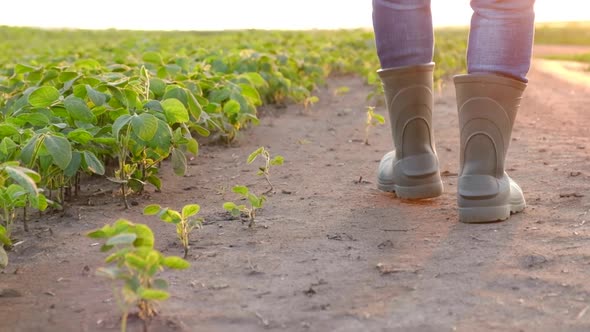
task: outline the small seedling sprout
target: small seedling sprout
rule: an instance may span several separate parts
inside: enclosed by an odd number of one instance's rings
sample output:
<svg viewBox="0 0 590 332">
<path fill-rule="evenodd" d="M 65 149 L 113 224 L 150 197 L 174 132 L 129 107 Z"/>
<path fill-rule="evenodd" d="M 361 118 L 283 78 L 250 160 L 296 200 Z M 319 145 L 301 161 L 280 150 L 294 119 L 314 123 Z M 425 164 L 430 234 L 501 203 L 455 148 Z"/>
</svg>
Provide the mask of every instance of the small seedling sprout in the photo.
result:
<svg viewBox="0 0 590 332">
<path fill-rule="evenodd" d="M 163 208 L 159 205 L 153 204 L 145 207 L 143 211 L 144 215 L 157 215 L 162 221 L 176 225 L 177 235 L 183 246 L 184 250 L 184 258 L 187 258 L 190 245 L 190 234 L 193 229 L 202 227 L 203 219 L 196 217 L 200 210 L 200 206 L 197 204 L 190 204 L 183 207 L 181 212 L 167 208 Z"/>
<path fill-rule="evenodd" d="M 258 196 L 250 192 L 248 187 L 244 186 L 234 186 L 232 189 L 233 192 L 238 194 L 248 200 L 249 206 L 243 204 L 239 205 L 233 202 L 227 202 L 223 204 L 223 208 L 227 211 L 231 213 L 235 217 L 239 217 L 242 213 L 246 215 L 249 221 L 248 227 L 253 227 L 255 222 L 256 212 L 257 210 L 262 208 L 264 203 L 266 200 L 266 196 L 262 195 Z"/>
<path fill-rule="evenodd" d="M 365 138 L 364 143 L 365 145 L 369 145 L 369 135 L 371 127 L 373 127 L 379 125 L 383 125 L 385 122 L 385 118 L 381 115 L 375 112 L 375 107 L 371 106 L 368 106 L 367 109 L 366 113 L 365 134 Z"/>
<path fill-rule="evenodd" d="M 263 176 L 270 187 L 264 194 L 266 194 L 274 192 L 274 187 L 270 180 L 270 174 L 271 166 L 276 166 L 284 164 L 284 159 L 281 155 L 277 155 L 271 158 L 270 151 L 264 147 L 260 147 L 249 155 L 247 161 L 248 165 L 252 163 L 260 156 L 264 159 L 264 166 L 260 167 L 256 175 Z"/>
</svg>

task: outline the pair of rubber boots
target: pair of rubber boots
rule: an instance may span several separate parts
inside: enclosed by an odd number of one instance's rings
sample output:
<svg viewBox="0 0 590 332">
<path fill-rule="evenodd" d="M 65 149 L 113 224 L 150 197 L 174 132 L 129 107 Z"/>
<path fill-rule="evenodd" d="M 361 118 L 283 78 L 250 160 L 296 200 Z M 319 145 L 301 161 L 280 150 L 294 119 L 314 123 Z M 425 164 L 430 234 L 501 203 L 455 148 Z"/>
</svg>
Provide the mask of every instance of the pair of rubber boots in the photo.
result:
<svg viewBox="0 0 590 332">
<path fill-rule="evenodd" d="M 459 221 L 469 223 L 501 221 L 509 218 L 511 214 L 522 211 L 526 205 L 522 190 L 505 172 L 505 159 L 511 138 L 512 129 L 526 83 L 503 76 L 482 73 L 454 76 L 460 131 L 460 167 L 457 190 Z M 378 70 L 383 83 L 395 149 L 384 156 L 380 163 L 378 177 L 378 189 L 394 193 L 404 199 L 421 199 L 437 197 L 443 193 L 443 189 L 433 135 L 432 120 L 433 96 L 432 90 L 434 63 L 421 65 Z"/>
</svg>

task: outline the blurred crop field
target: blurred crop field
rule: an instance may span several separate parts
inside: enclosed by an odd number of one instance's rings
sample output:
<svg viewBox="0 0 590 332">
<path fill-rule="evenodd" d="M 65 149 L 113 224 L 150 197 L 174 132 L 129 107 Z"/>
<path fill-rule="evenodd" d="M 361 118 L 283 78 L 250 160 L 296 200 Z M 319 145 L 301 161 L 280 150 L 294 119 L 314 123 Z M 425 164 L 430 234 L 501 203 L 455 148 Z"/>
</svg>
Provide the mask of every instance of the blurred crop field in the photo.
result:
<svg viewBox="0 0 590 332">
<path fill-rule="evenodd" d="M 538 25 L 535 32 L 535 44 L 552 45 L 565 45 L 586 46 L 590 48 L 590 22 L 578 22 L 576 23 L 550 23 Z M 579 54 L 564 54 L 547 56 L 545 58 L 575 61 L 581 62 L 590 63 L 590 51 Z"/>
</svg>

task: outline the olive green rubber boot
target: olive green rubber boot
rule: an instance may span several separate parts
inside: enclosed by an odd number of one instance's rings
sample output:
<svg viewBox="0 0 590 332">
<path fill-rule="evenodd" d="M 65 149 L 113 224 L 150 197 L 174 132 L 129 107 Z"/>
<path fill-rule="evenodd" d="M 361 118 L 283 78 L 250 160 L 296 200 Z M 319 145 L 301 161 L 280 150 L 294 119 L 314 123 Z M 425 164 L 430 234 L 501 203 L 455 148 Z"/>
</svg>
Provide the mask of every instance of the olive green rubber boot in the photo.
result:
<svg viewBox="0 0 590 332">
<path fill-rule="evenodd" d="M 489 222 L 505 220 L 513 213 L 521 212 L 526 205 L 522 190 L 505 172 L 505 159 L 511 138 L 512 129 L 526 83 L 506 77 L 490 74 L 470 74 L 455 76 L 454 80 L 456 92 L 460 130 L 460 169 L 457 194 L 460 221 L 468 223 Z"/>
<path fill-rule="evenodd" d="M 398 197 L 405 199 L 420 199 L 436 197 L 442 194 L 443 186 L 440 175 L 438 159 L 435 148 L 432 126 L 432 115 L 433 97 L 432 92 L 434 63 L 420 65 L 379 70 L 378 73 L 383 83 L 385 95 L 395 150 L 388 153 L 381 160 L 378 172 L 378 188 L 383 191 L 395 192 Z"/>
</svg>

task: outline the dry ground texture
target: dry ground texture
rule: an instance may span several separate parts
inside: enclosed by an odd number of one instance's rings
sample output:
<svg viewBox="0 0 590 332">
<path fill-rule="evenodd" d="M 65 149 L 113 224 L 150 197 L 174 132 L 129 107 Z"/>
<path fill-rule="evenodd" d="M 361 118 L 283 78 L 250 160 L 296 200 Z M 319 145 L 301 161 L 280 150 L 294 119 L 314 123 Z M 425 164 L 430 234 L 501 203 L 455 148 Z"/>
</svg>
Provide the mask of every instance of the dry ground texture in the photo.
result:
<svg viewBox="0 0 590 332">
<path fill-rule="evenodd" d="M 55 213 L 34 224 L 30 233 L 15 233 L 22 242 L 10 254 L 11 264 L 0 276 L 0 331 L 116 331 L 119 327 L 119 316 L 109 283 L 93 274 L 104 258 L 86 232 L 122 217 L 149 224 L 157 234 L 156 246 L 167 254 L 181 254 L 172 226 L 141 215 L 142 207 L 152 202 L 177 208 L 194 201 L 202 205 L 206 226 L 194 234 L 189 270 L 165 274 L 171 282 L 172 297 L 161 306 L 160 316 L 151 324 L 151 331 L 552 331 L 586 331 L 590 329 L 590 140 L 588 133 L 590 126 L 590 85 L 559 76 L 536 61 L 516 125 L 508 159 L 508 171 L 524 188 L 529 206 L 524 213 L 513 216 L 508 222 L 477 225 L 458 224 L 455 197 L 459 153 L 457 120 L 453 87 L 448 83 L 436 96 L 435 131 L 446 191 L 441 198 L 421 202 L 399 201 L 394 195 L 377 191 L 373 180 L 380 156 L 392 147 L 387 125 L 373 129 L 368 146 L 363 145 L 365 97 L 370 90 L 356 77 L 339 77 L 331 79 L 327 88 L 321 91 L 321 100 L 310 113 L 302 113 L 301 107 L 294 105 L 285 110 L 270 110 L 260 126 L 244 133 L 237 144 L 230 147 L 204 146 L 199 157 L 190 164 L 190 175 L 181 179 L 166 172 L 163 191 L 132 198 L 137 204 L 125 212 L 109 183 L 97 180 L 85 188 L 85 194 L 61 216 Z M 277 193 L 270 197 L 254 230 L 231 218 L 220 209 L 224 201 L 236 199 L 229 189 L 235 184 L 253 185 L 259 193 L 266 189 L 264 182 L 256 177 L 254 167 L 245 163 L 247 155 L 261 144 L 284 156 L 287 164 L 276 168 L 273 177 Z M 348 94 L 334 95 L 334 91 L 341 86 L 351 87 Z M 140 331 L 141 323 L 131 320 L 129 331 Z M 384 107 L 376 110 L 385 115 Z"/>
</svg>

